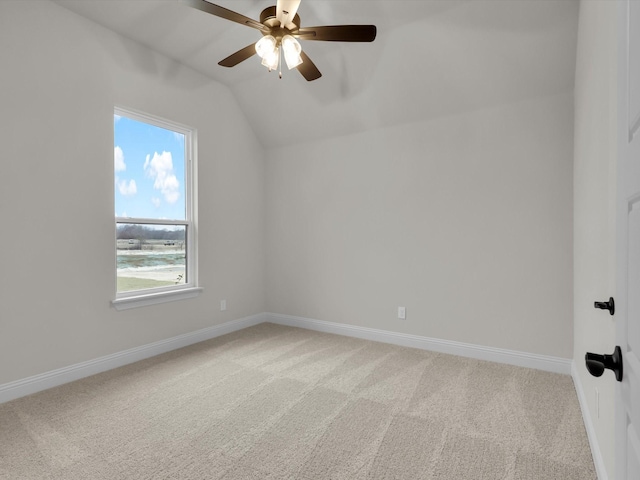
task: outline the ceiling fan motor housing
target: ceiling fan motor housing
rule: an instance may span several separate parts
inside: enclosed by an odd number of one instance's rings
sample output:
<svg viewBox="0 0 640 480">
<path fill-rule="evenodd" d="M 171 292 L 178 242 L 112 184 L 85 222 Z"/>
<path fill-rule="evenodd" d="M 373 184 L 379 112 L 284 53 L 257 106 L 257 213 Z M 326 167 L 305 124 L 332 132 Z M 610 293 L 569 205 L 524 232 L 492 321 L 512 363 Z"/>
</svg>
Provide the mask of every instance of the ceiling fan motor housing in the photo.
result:
<svg viewBox="0 0 640 480">
<path fill-rule="evenodd" d="M 300 18 L 297 13 L 294 18 L 292 23 L 295 24 L 295 29 L 291 30 L 287 29 L 283 27 L 279 28 L 280 24 L 276 17 L 276 6 L 266 7 L 261 13 L 259 22 L 273 30 L 270 34 L 277 38 L 289 33 L 293 33 L 299 29 L 300 25 Z M 282 35 L 275 35 L 280 32 L 277 30 L 282 30 Z M 266 35 L 270 33 L 263 32 L 263 35 Z"/>
</svg>

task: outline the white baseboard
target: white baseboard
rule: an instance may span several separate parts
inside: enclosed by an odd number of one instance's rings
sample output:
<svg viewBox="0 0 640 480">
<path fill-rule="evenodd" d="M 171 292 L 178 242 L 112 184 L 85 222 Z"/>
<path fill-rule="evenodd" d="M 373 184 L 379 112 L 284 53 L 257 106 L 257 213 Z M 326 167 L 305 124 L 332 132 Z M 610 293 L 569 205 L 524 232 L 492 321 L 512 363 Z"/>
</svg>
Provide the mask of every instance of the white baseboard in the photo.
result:
<svg viewBox="0 0 640 480">
<path fill-rule="evenodd" d="M 590 446 L 598 480 L 608 480 L 607 472 L 604 463 L 598 440 L 589 410 L 583 386 L 579 375 L 577 371 L 575 362 L 572 362 L 571 375 L 574 383 L 582 414 L 582 416 Z"/>
<path fill-rule="evenodd" d="M 265 322 L 266 317 L 263 313 L 235 320 L 178 336 L 105 356 L 88 361 L 54 370 L 12 382 L 0 385 L 0 404 L 5 402 L 34 393 L 138 361 L 242 329 Z"/>
<path fill-rule="evenodd" d="M 572 361 L 568 359 L 541 355 L 445 340 L 356 326 L 311 319 L 302 317 L 271 313 L 266 313 L 266 321 L 282 325 L 297 327 L 369 340 L 449 354 L 529 368 L 570 375 Z"/>
<path fill-rule="evenodd" d="M 571 374 L 571 360 L 566 359 L 495 348 L 387 331 L 273 313 L 262 313 L 247 317 L 138 347 L 8 383 L 0 385 L 0 404 L 5 402 L 141 360 L 265 322 L 268 322 L 398 345 L 449 354 L 531 368 L 563 374 Z"/>
</svg>

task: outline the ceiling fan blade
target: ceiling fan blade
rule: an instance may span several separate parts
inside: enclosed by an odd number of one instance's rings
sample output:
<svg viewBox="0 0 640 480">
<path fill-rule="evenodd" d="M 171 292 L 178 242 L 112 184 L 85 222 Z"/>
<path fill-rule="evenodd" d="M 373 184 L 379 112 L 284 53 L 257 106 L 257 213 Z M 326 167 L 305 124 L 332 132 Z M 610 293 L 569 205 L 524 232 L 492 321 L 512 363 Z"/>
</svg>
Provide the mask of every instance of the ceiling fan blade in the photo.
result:
<svg viewBox="0 0 640 480">
<path fill-rule="evenodd" d="M 256 54 L 255 44 L 252 43 L 246 47 L 234 53 L 226 58 L 217 63 L 221 66 L 228 67 L 232 67 L 246 60 L 252 56 Z"/>
<path fill-rule="evenodd" d="M 240 14 L 209 2 L 205 0 L 180 0 L 180 2 L 199 10 L 225 19 L 244 25 L 266 32 L 270 29 L 259 22 Z"/>
<path fill-rule="evenodd" d="M 304 40 L 334 41 L 349 42 L 371 42 L 376 38 L 377 30 L 376 25 L 339 25 L 337 26 L 324 26 L 300 28 L 294 35 Z"/>
<path fill-rule="evenodd" d="M 277 19 L 283 27 L 291 29 L 294 27 L 293 21 L 299 7 L 301 0 L 277 0 L 276 9 L 276 17 Z"/>
<path fill-rule="evenodd" d="M 300 54 L 303 61 L 301 64 L 296 67 L 303 76 L 307 81 L 312 81 L 317 79 L 323 76 L 316 66 L 306 54 L 303 50 Z"/>
</svg>

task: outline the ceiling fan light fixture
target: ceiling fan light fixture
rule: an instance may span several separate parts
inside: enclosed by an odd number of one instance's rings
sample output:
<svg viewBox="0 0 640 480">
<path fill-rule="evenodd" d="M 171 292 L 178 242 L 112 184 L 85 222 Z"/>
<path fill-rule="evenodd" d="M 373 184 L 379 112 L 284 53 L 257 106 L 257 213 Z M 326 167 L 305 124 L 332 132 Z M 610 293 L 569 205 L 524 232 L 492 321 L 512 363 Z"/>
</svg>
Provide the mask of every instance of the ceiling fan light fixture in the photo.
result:
<svg viewBox="0 0 640 480">
<path fill-rule="evenodd" d="M 275 49 L 265 54 L 263 58 L 261 63 L 270 70 L 275 70 L 278 68 L 279 62 L 280 53 L 279 48 L 276 47 Z"/>
<path fill-rule="evenodd" d="M 301 57 L 301 51 L 302 51 L 300 43 L 291 35 L 285 35 L 282 39 L 282 50 L 283 48 L 286 63 L 289 69 L 292 69 L 300 65 L 303 61 Z"/>
<path fill-rule="evenodd" d="M 256 52 L 260 58 L 265 59 L 268 55 L 272 55 L 276 50 L 277 46 L 277 42 L 275 38 L 271 35 L 264 35 L 255 45 Z"/>
</svg>

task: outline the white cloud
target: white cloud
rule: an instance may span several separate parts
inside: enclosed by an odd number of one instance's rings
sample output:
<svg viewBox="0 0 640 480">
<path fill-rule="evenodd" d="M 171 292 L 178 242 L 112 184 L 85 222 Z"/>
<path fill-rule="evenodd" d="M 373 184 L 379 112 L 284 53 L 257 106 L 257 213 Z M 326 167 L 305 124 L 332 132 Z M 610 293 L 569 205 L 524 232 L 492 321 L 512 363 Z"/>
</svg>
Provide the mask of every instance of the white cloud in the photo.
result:
<svg viewBox="0 0 640 480">
<path fill-rule="evenodd" d="M 118 187 L 119 191 L 122 195 L 127 196 L 135 195 L 137 192 L 137 186 L 135 180 L 131 179 L 127 184 L 127 180 L 123 180 L 118 183 Z"/>
<path fill-rule="evenodd" d="M 144 170 L 149 177 L 154 179 L 154 189 L 159 190 L 169 204 L 175 203 L 180 196 L 180 184 L 173 170 L 172 156 L 171 152 L 163 151 L 161 155 L 155 152 L 153 158 L 147 155 L 144 165 Z"/>
<path fill-rule="evenodd" d="M 124 161 L 124 157 L 122 149 L 118 146 L 117 145 L 114 149 L 114 166 L 115 172 L 123 171 L 126 170 L 126 165 Z"/>
<path fill-rule="evenodd" d="M 156 197 L 152 197 L 151 200 L 151 201 L 156 208 L 157 208 L 162 204 L 161 199 L 160 199 Z"/>
<path fill-rule="evenodd" d="M 122 117 L 118 115 L 114 114 L 114 123 L 118 122 Z"/>
</svg>

